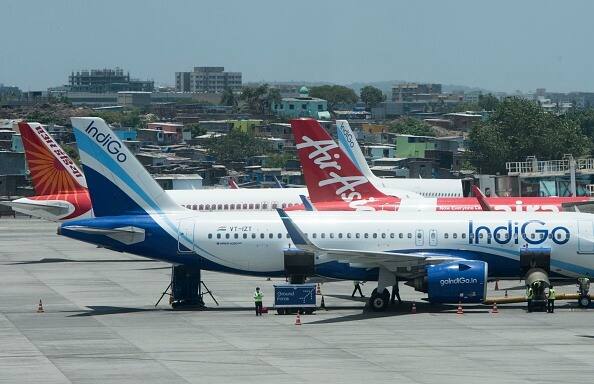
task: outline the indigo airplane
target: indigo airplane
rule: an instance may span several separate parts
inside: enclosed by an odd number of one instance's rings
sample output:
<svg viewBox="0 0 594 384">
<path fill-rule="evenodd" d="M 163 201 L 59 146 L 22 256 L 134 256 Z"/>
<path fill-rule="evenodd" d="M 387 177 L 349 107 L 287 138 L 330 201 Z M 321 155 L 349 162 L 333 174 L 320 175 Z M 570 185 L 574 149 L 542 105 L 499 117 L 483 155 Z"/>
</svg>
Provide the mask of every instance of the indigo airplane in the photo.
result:
<svg viewBox="0 0 594 384">
<path fill-rule="evenodd" d="M 199 269 L 258 276 L 285 276 L 286 261 L 298 256 L 310 261 L 313 273 L 320 276 L 340 279 L 378 281 L 377 287 L 370 297 L 370 306 L 376 310 L 385 310 L 389 301 L 389 288 L 399 279 L 427 294 L 430 302 L 480 302 L 485 298 L 487 278 L 530 278 L 536 274 L 553 279 L 573 279 L 594 274 L 593 216 L 581 213 L 497 212 L 436 212 L 421 216 L 416 213 L 387 214 L 380 212 L 284 212 L 195 212 L 180 206 L 168 196 L 102 120 L 90 118 L 71 118 L 96 218 L 69 221 L 61 224 L 58 234 L 114 250 Z"/>
</svg>

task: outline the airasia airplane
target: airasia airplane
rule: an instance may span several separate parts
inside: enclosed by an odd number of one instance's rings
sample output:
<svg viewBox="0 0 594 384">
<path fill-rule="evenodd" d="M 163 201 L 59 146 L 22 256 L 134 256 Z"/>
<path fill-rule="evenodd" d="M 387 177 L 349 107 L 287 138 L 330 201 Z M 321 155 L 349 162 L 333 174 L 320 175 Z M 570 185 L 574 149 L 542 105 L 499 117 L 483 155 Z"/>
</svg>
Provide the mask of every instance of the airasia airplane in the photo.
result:
<svg viewBox="0 0 594 384">
<path fill-rule="evenodd" d="M 450 197 L 401 199 L 397 197 L 388 195 L 379 190 L 369 178 L 360 171 L 342 149 L 316 120 L 303 118 L 290 121 L 292 128 L 307 187 L 309 192 L 309 198 L 315 209 L 321 211 L 477 211 L 486 210 L 512 212 L 526 211 L 530 212 L 543 211 L 557 212 L 575 205 L 590 202 L 590 197 L 499 197 L 485 198 L 477 187 L 473 188 L 476 197 Z M 285 210 L 300 210 L 304 207 L 300 205 Z"/>
</svg>

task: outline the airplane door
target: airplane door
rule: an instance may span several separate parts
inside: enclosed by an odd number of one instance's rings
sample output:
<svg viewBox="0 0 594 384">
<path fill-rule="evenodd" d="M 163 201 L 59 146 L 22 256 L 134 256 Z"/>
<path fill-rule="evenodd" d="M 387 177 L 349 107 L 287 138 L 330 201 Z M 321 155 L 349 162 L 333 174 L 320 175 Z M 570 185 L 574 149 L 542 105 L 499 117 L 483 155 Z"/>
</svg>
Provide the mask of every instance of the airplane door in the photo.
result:
<svg viewBox="0 0 594 384">
<path fill-rule="evenodd" d="M 578 252 L 587 253 L 594 253 L 594 237 L 593 222 L 591 221 L 580 220 L 578 223 Z"/>
<path fill-rule="evenodd" d="M 429 245 L 432 246 L 437 246 L 437 232 L 435 229 L 431 229 L 429 232 Z"/>
<path fill-rule="evenodd" d="M 424 232 L 422 229 L 418 229 L 416 230 L 415 239 L 415 245 L 418 246 L 423 246 L 424 244 Z"/>
<path fill-rule="evenodd" d="M 194 219 L 181 219 L 178 225 L 178 253 L 190 253 L 194 252 Z M 189 244 L 189 249 L 185 244 Z"/>
</svg>

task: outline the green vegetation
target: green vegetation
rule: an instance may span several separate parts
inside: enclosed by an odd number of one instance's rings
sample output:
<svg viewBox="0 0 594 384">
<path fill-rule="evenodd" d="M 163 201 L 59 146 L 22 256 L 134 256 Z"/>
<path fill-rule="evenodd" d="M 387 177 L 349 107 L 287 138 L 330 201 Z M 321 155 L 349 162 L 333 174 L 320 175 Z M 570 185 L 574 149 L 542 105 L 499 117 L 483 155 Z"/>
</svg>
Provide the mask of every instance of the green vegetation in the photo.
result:
<svg viewBox="0 0 594 384">
<path fill-rule="evenodd" d="M 436 136 L 434 129 L 427 123 L 418 119 L 410 117 L 406 117 L 398 120 L 390 124 L 388 128 L 390 132 L 394 133 L 424 136 Z"/>
<path fill-rule="evenodd" d="M 238 102 L 233 91 L 230 87 L 226 87 L 223 92 L 221 100 L 221 105 L 236 107 L 238 104 Z"/>
<path fill-rule="evenodd" d="M 366 86 L 361 89 L 360 93 L 360 97 L 363 102 L 365 102 L 367 108 L 369 109 L 376 106 L 380 103 L 386 100 L 386 96 L 382 92 L 381 90 L 375 87 L 371 86 Z"/>
<path fill-rule="evenodd" d="M 274 168 L 284 168 L 289 160 L 296 158 L 293 155 L 285 153 L 277 153 L 271 152 L 267 154 L 271 157 L 267 160 L 267 167 Z"/>
<path fill-rule="evenodd" d="M 546 112 L 539 106 L 533 102 L 517 98 L 508 98 L 498 103 L 492 116 L 486 122 L 478 124 L 470 131 L 468 161 L 481 173 L 505 173 L 505 163 L 513 161 L 524 161 L 526 156 L 533 155 L 540 159 L 560 159 L 565 154 L 571 154 L 576 158 L 592 152 L 592 131 L 587 129 L 594 127 L 594 115 L 592 111 L 588 111 L 560 116 Z"/>
<path fill-rule="evenodd" d="M 249 157 L 266 153 L 270 149 L 270 145 L 266 140 L 259 138 L 238 130 L 232 130 L 229 134 L 224 136 L 212 138 L 206 141 L 203 145 L 208 152 L 216 158 L 218 162 L 227 163 L 234 161 L 244 161 Z"/>
<path fill-rule="evenodd" d="M 336 85 L 324 85 L 310 88 L 309 92 L 309 96 L 323 99 L 327 101 L 329 110 L 334 110 L 335 106 L 339 103 L 354 103 L 358 101 L 358 97 L 356 93 L 350 88 L 344 86 Z"/>
<path fill-rule="evenodd" d="M 244 87 L 241 93 L 240 98 L 248 112 L 259 115 L 271 114 L 271 108 L 272 104 L 281 102 L 281 96 L 279 90 L 275 88 L 270 88 L 268 84 L 263 84 L 256 87 Z"/>
</svg>

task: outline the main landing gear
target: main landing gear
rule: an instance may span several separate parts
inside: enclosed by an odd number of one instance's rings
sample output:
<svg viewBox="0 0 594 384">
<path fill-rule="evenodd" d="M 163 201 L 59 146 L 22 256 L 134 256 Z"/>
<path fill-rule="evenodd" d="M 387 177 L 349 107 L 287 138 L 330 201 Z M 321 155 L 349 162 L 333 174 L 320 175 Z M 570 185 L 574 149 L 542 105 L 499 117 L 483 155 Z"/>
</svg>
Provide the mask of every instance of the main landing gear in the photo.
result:
<svg viewBox="0 0 594 384">
<path fill-rule="evenodd" d="M 577 285 L 579 294 L 578 301 L 578 305 L 583 308 L 589 307 L 591 303 L 591 299 L 589 294 L 590 282 L 589 278 L 582 277 L 578 279 Z"/>
<path fill-rule="evenodd" d="M 369 304 L 373 311 L 379 312 L 381 311 L 385 311 L 389 305 L 390 301 L 390 293 L 387 288 L 384 288 L 382 292 L 378 295 L 377 288 L 373 290 L 369 300 Z"/>
</svg>

